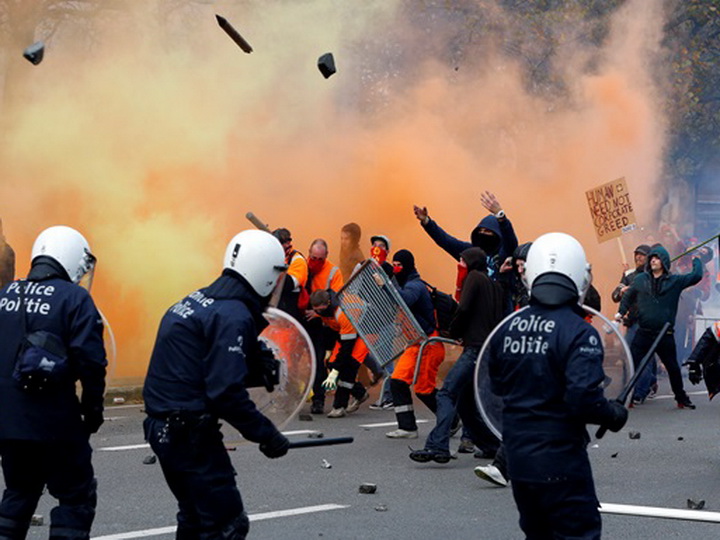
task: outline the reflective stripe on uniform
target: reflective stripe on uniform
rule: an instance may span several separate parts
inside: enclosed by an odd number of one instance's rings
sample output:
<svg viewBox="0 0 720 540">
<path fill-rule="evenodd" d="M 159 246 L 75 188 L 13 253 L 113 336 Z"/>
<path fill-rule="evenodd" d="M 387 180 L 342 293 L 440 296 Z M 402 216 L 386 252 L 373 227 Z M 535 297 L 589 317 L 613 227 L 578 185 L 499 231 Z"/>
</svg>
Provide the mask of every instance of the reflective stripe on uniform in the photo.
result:
<svg viewBox="0 0 720 540">
<path fill-rule="evenodd" d="M 409 404 L 411 405 L 399 405 L 394 407 L 394 413 L 413 412 L 414 410 L 413 405 Z"/>
<path fill-rule="evenodd" d="M 354 387 L 354 382 L 338 381 L 337 384 L 338 387 L 340 387 L 344 388 L 351 389 Z"/>
</svg>

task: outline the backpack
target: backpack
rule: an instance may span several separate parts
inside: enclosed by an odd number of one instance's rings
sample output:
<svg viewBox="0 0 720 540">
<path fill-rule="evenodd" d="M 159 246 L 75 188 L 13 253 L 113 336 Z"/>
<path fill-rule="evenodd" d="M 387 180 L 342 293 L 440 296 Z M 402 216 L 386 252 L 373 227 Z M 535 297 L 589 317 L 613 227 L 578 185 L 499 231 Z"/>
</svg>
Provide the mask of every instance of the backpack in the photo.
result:
<svg viewBox="0 0 720 540">
<path fill-rule="evenodd" d="M 443 337 L 449 337 L 450 326 L 456 314 L 458 307 L 457 301 L 449 294 L 441 291 L 427 282 L 423 281 L 429 291 L 432 302 L 434 308 L 438 333 Z"/>
</svg>

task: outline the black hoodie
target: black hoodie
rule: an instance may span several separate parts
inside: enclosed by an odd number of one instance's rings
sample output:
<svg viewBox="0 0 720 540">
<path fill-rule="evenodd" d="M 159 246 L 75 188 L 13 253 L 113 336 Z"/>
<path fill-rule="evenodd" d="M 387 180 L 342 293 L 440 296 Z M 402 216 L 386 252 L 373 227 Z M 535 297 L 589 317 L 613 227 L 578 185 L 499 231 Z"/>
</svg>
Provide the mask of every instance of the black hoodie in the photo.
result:
<svg viewBox="0 0 720 540">
<path fill-rule="evenodd" d="M 468 266 L 468 274 L 463 284 L 457 313 L 451 325 L 450 336 L 456 339 L 462 339 L 464 347 L 481 347 L 489 334 L 503 316 L 503 290 L 501 286 L 489 278 L 487 274 L 487 258 L 485 252 L 476 246 L 462 251 L 461 256 Z"/>
</svg>

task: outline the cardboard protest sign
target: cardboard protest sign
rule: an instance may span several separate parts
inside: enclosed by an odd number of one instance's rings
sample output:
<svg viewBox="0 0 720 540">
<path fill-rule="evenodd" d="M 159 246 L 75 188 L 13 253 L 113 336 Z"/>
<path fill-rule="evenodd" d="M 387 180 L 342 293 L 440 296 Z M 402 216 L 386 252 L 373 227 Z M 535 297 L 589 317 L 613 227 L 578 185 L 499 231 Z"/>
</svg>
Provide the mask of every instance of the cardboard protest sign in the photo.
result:
<svg viewBox="0 0 720 540">
<path fill-rule="evenodd" d="M 623 233 L 628 232 L 636 228 L 636 221 L 627 185 L 625 178 L 621 178 L 586 191 L 586 196 L 596 234 L 597 240 L 601 242 L 620 237 Z"/>
</svg>

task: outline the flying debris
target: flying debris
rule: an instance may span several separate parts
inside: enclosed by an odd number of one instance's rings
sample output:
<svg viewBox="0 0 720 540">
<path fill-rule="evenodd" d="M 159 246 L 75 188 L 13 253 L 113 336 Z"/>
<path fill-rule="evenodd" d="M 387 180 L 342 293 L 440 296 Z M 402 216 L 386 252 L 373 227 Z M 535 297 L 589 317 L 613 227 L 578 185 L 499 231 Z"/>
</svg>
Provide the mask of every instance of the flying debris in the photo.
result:
<svg viewBox="0 0 720 540">
<path fill-rule="evenodd" d="M 318 58 L 318 68 L 325 79 L 336 73 L 335 61 L 332 53 L 326 53 Z"/>
<path fill-rule="evenodd" d="M 251 46 L 237 31 L 225 18 L 221 16 L 216 14 L 216 18 L 219 25 L 225 32 L 245 53 L 249 53 L 253 52 L 253 48 Z"/>
<path fill-rule="evenodd" d="M 33 64 L 38 65 L 42 61 L 44 54 L 44 43 L 41 41 L 39 41 L 34 43 L 25 49 L 23 53 L 24 58 L 25 58 Z"/>
</svg>

